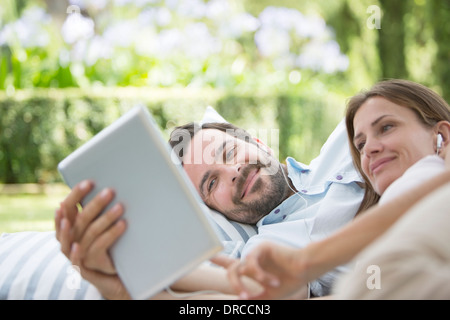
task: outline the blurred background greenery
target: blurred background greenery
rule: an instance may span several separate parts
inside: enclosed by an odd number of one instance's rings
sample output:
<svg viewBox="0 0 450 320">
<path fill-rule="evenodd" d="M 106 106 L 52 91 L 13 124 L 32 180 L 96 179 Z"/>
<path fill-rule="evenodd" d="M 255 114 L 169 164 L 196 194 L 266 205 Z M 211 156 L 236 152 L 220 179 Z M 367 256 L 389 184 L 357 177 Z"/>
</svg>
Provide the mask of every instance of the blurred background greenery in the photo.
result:
<svg viewBox="0 0 450 320">
<path fill-rule="evenodd" d="M 0 232 L 52 228 L 53 210 L 67 191 L 63 186 L 55 189 L 47 186 L 60 186 L 62 181 L 55 168 L 58 162 L 136 103 L 144 103 L 154 115 L 164 135 L 168 135 L 174 126 L 190 121 L 199 120 L 206 106 L 212 105 L 228 120 L 257 134 L 266 130 L 278 130 L 278 136 L 267 143 L 276 149 L 281 160 L 289 155 L 306 164 L 318 154 L 321 146 L 343 115 L 347 98 L 381 79 L 402 78 L 419 82 L 436 90 L 448 101 L 450 97 L 450 0 L 321 0 L 315 1 L 277 0 L 0 0 Z"/>
</svg>

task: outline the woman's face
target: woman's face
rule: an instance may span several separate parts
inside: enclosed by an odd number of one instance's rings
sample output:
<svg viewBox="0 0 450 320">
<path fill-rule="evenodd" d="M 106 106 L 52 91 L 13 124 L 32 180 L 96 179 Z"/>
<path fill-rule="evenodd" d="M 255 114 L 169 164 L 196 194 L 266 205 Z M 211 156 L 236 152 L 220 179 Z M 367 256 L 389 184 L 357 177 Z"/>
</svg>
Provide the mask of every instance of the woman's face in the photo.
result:
<svg viewBox="0 0 450 320">
<path fill-rule="evenodd" d="M 433 140 L 433 130 L 421 123 L 415 113 L 410 109 L 396 104 L 382 97 L 377 96 L 369 99 L 359 108 L 353 120 L 354 130 L 354 138 L 353 143 L 360 153 L 362 170 L 368 178 L 376 192 L 381 195 L 391 183 L 397 179 L 411 166 L 423 157 L 434 153 Z"/>
</svg>

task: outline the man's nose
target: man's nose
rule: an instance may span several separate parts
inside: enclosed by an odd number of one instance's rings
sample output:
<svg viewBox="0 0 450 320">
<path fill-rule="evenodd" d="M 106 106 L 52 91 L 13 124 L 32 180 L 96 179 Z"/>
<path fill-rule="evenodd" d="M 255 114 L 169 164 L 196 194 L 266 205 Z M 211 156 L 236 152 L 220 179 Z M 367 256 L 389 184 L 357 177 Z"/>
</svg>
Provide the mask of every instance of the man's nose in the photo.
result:
<svg viewBox="0 0 450 320">
<path fill-rule="evenodd" d="M 224 169 L 224 173 L 226 176 L 226 180 L 234 184 L 238 177 L 240 173 L 242 166 L 242 164 L 240 164 L 236 163 L 238 164 L 226 165 L 225 165 Z"/>
</svg>

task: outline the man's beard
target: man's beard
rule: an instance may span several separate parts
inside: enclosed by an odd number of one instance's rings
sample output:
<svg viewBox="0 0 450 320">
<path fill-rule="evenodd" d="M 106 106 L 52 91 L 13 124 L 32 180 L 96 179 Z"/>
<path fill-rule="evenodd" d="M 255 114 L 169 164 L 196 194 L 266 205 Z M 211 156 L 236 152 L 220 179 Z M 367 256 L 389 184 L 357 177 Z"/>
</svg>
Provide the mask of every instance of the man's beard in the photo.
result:
<svg viewBox="0 0 450 320">
<path fill-rule="evenodd" d="M 285 199 L 289 193 L 288 184 L 283 174 L 281 164 L 276 173 L 267 175 L 268 179 L 264 182 L 262 179 L 263 174 L 260 174 L 250 190 L 247 191 L 247 194 L 252 194 L 256 192 L 260 194 L 259 198 L 246 203 L 241 199 L 243 192 L 243 188 L 249 174 L 255 170 L 263 170 L 267 167 L 259 162 L 256 164 L 249 164 L 244 167 L 239 179 L 236 183 L 236 192 L 233 196 L 232 201 L 238 207 L 222 213 L 230 219 L 241 223 L 254 224 L 280 204 Z"/>
</svg>

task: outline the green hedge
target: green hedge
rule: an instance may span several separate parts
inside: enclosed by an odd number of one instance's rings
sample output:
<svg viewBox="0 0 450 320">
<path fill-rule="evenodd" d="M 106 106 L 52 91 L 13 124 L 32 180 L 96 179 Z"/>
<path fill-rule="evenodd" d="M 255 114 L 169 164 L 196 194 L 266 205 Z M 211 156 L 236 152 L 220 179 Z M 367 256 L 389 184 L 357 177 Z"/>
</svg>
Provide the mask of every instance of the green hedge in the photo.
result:
<svg viewBox="0 0 450 320">
<path fill-rule="evenodd" d="M 343 115 L 344 98 L 329 95 L 307 94 L 308 98 L 300 94 L 271 95 L 267 94 L 241 94 L 211 90 L 174 89 L 158 90 L 139 88 L 103 88 L 98 90 L 62 89 L 23 90 L 8 94 L 0 90 L 0 183 L 45 183 L 60 182 L 61 179 L 56 169 L 58 162 L 130 108 L 136 103 L 141 103 L 149 107 L 166 138 L 174 126 L 200 119 L 206 106 L 210 105 L 216 108 L 227 120 L 247 129 L 264 139 L 269 139 L 268 143 L 278 152 L 279 159 L 284 159 L 288 155 L 293 156 L 300 161 L 307 163 L 319 153 L 321 145 Z"/>
</svg>

